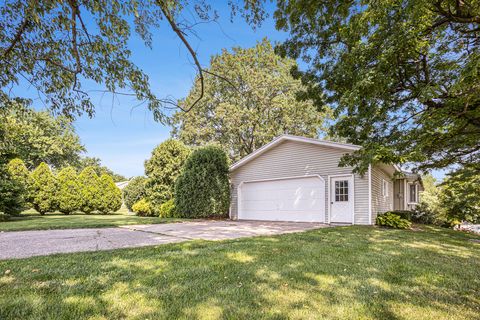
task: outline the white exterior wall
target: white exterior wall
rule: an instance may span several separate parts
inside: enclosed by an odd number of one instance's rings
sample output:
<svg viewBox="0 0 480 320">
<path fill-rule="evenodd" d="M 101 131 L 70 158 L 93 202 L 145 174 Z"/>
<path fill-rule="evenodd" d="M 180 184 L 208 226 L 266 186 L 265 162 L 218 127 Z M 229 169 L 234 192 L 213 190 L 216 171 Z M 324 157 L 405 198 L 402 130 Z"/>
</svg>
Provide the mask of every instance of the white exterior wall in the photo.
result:
<svg viewBox="0 0 480 320">
<path fill-rule="evenodd" d="M 352 167 L 339 167 L 338 165 L 341 158 L 347 151 L 341 149 L 297 141 L 286 140 L 261 154 L 255 158 L 234 170 L 230 174 L 232 189 L 232 195 L 230 213 L 231 219 L 237 219 L 238 205 L 238 187 L 241 182 L 256 180 L 271 179 L 300 176 L 319 175 L 326 181 L 325 195 L 325 221 L 329 221 L 328 216 L 329 212 L 328 185 L 328 175 L 352 174 Z M 354 224 L 369 224 L 369 220 L 368 175 L 362 176 L 354 173 Z"/>
<path fill-rule="evenodd" d="M 394 187 L 392 177 L 376 166 L 372 166 L 372 171 L 371 175 L 372 179 L 372 223 L 374 225 L 377 214 L 392 210 L 393 210 L 394 198 Z M 387 196 L 382 196 L 382 186 L 383 180 L 388 181 L 388 192 Z"/>
</svg>

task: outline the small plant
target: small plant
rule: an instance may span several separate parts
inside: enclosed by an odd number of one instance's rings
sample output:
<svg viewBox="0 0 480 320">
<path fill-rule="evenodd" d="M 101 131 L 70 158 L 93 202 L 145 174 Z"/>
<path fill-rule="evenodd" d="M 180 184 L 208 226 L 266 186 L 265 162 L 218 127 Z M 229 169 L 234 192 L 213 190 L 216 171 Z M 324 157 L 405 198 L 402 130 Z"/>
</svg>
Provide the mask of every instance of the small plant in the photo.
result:
<svg viewBox="0 0 480 320">
<path fill-rule="evenodd" d="M 147 178 L 140 176 L 132 179 L 128 184 L 123 190 L 123 194 L 124 202 L 129 211 L 133 211 L 132 208 L 133 204 L 134 204 L 146 196 L 145 189 L 145 185 Z"/>
<path fill-rule="evenodd" d="M 164 218 L 174 218 L 178 217 L 178 213 L 177 213 L 174 201 L 174 199 L 170 199 L 161 205 L 159 209 L 159 217 Z"/>
<path fill-rule="evenodd" d="M 132 210 L 139 216 L 153 216 L 154 214 L 154 212 L 150 203 L 145 199 L 141 199 L 132 206 Z"/>
<path fill-rule="evenodd" d="M 411 222 L 407 220 L 402 218 L 398 215 L 391 212 L 385 212 L 387 213 L 379 214 L 376 219 L 376 224 L 380 226 L 388 227 L 398 229 L 407 229 L 411 227 Z"/>
</svg>

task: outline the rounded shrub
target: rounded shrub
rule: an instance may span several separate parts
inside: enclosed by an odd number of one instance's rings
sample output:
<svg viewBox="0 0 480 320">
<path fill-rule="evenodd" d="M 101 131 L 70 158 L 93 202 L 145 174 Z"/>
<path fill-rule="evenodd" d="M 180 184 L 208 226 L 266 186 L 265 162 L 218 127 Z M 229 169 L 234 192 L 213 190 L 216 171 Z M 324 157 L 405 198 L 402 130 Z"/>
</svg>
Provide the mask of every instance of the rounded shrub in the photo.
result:
<svg viewBox="0 0 480 320">
<path fill-rule="evenodd" d="M 80 210 L 85 213 L 89 214 L 96 210 L 100 207 L 100 195 L 99 178 L 96 173 L 94 168 L 90 166 L 82 170 L 78 177 L 79 184 L 82 197 L 82 204 Z"/>
<path fill-rule="evenodd" d="M 174 199 L 170 199 L 162 204 L 159 209 L 159 217 L 164 218 L 173 218 L 178 217 L 174 201 Z"/>
<path fill-rule="evenodd" d="M 31 177 L 33 182 L 32 185 L 32 200 L 34 209 L 42 215 L 46 214 L 45 213 L 54 211 L 57 209 L 56 196 L 57 185 L 55 177 L 46 163 L 43 162 L 32 172 Z"/>
<path fill-rule="evenodd" d="M 228 176 L 228 161 L 225 152 L 219 148 L 214 146 L 208 146 L 194 151 L 187 160 L 183 170 L 177 180 L 175 188 L 175 206 L 177 211 L 181 217 L 195 218 L 216 217 L 222 217 L 227 215 L 230 202 L 230 192 Z"/>
<path fill-rule="evenodd" d="M 124 202 L 127 208 L 131 211 L 133 211 L 132 206 L 141 199 L 145 197 L 145 185 L 147 178 L 139 176 L 132 179 L 128 184 L 123 190 L 123 196 Z"/>
<path fill-rule="evenodd" d="M 3 182 L 8 184 L 8 195 L 3 194 L 0 196 L 4 197 L 3 202 L 5 202 L 5 206 L 4 210 L 6 214 L 15 215 L 28 208 L 28 204 L 31 196 L 32 182 L 30 174 L 23 161 L 17 158 L 10 161 L 9 162 L 6 167 L 5 177 L 1 177 L 6 180 Z"/>
<path fill-rule="evenodd" d="M 132 206 L 132 210 L 139 216 L 153 216 L 154 214 L 150 203 L 145 199 L 141 199 Z"/>
<path fill-rule="evenodd" d="M 146 195 L 152 205 L 157 208 L 163 203 L 173 198 L 175 182 L 182 169 L 184 164 L 190 153 L 189 148 L 179 141 L 173 139 L 169 139 L 157 146 L 152 152 L 151 158 L 145 162 L 145 172 L 148 178 L 147 180 L 145 189 Z"/>
<path fill-rule="evenodd" d="M 115 184 L 112 177 L 107 174 L 102 174 L 99 180 L 99 190 L 100 188 L 99 195 L 100 197 L 97 209 L 99 211 L 103 214 L 106 214 L 111 212 L 115 212 L 119 210 L 122 204 L 122 195 L 121 191 Z"/>
<path fill-rule="evenodd" d="M 81 209 L 83 203 L 82 198 L 81 188 L 77 178 L 77 174 L 75 169 L 71 167 L 65 167 L 57 174 L 57 178 L 58 188 L 56 195 L 58 206 L 58 210 L 63 213 L 68 215 L 73 212 L 77 211 Z"/>
<path fill-rule="evenodd" d="M 377 225 L 391 228 L 400 229 L 407 229 L 411 227 L 411 222 L 407 220 L 402 218 L 398 215 L 391 212 L 385 212 L 387 213 L 379 214 L 376 219 L 376 223 Z"/>
</svg>

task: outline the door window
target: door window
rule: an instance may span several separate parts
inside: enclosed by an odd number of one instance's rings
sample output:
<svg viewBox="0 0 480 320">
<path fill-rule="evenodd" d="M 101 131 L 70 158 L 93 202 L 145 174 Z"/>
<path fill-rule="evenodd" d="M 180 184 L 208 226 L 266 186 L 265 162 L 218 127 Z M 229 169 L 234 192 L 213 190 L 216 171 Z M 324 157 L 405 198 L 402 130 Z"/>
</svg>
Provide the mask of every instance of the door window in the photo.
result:
<svg viewBox="0 0 480 320">
<path fill-rule="evenodd" d="M 348 180 L 343 180 L 339 181 L 335 181 L 335 201 L 338 202 L 349 201 L 348 196 L 349 196 L 349 192 L 348 188 L 349 188 L 348 184 Z"/>
</svg>

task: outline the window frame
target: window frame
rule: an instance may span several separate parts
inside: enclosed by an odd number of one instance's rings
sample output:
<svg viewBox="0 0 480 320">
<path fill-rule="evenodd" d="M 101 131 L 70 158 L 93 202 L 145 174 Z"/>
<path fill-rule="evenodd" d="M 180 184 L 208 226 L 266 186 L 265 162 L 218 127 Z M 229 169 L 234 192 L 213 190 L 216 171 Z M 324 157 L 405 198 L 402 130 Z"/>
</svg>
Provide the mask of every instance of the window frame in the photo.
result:
<svg viewBox="0 0 480 320">
<path fill-rule="evenodd" d="M 382 195 L 384 198 L 388 197 L 389 189 L 389 185 L 387 180 L 383 179 L 382 180 Z"/>
<path fill-rule="evenodd" d="M 413 182 L 409 182 L 408 185 L 408 199 L 407 204 L 418 204 L 419 195 L 418 192 L 418 184 Z M 411 195 L 411 187 L 414 186 L 415 190 L 415 200 L 414 198 L 412 202 Z"/>
</svg>

